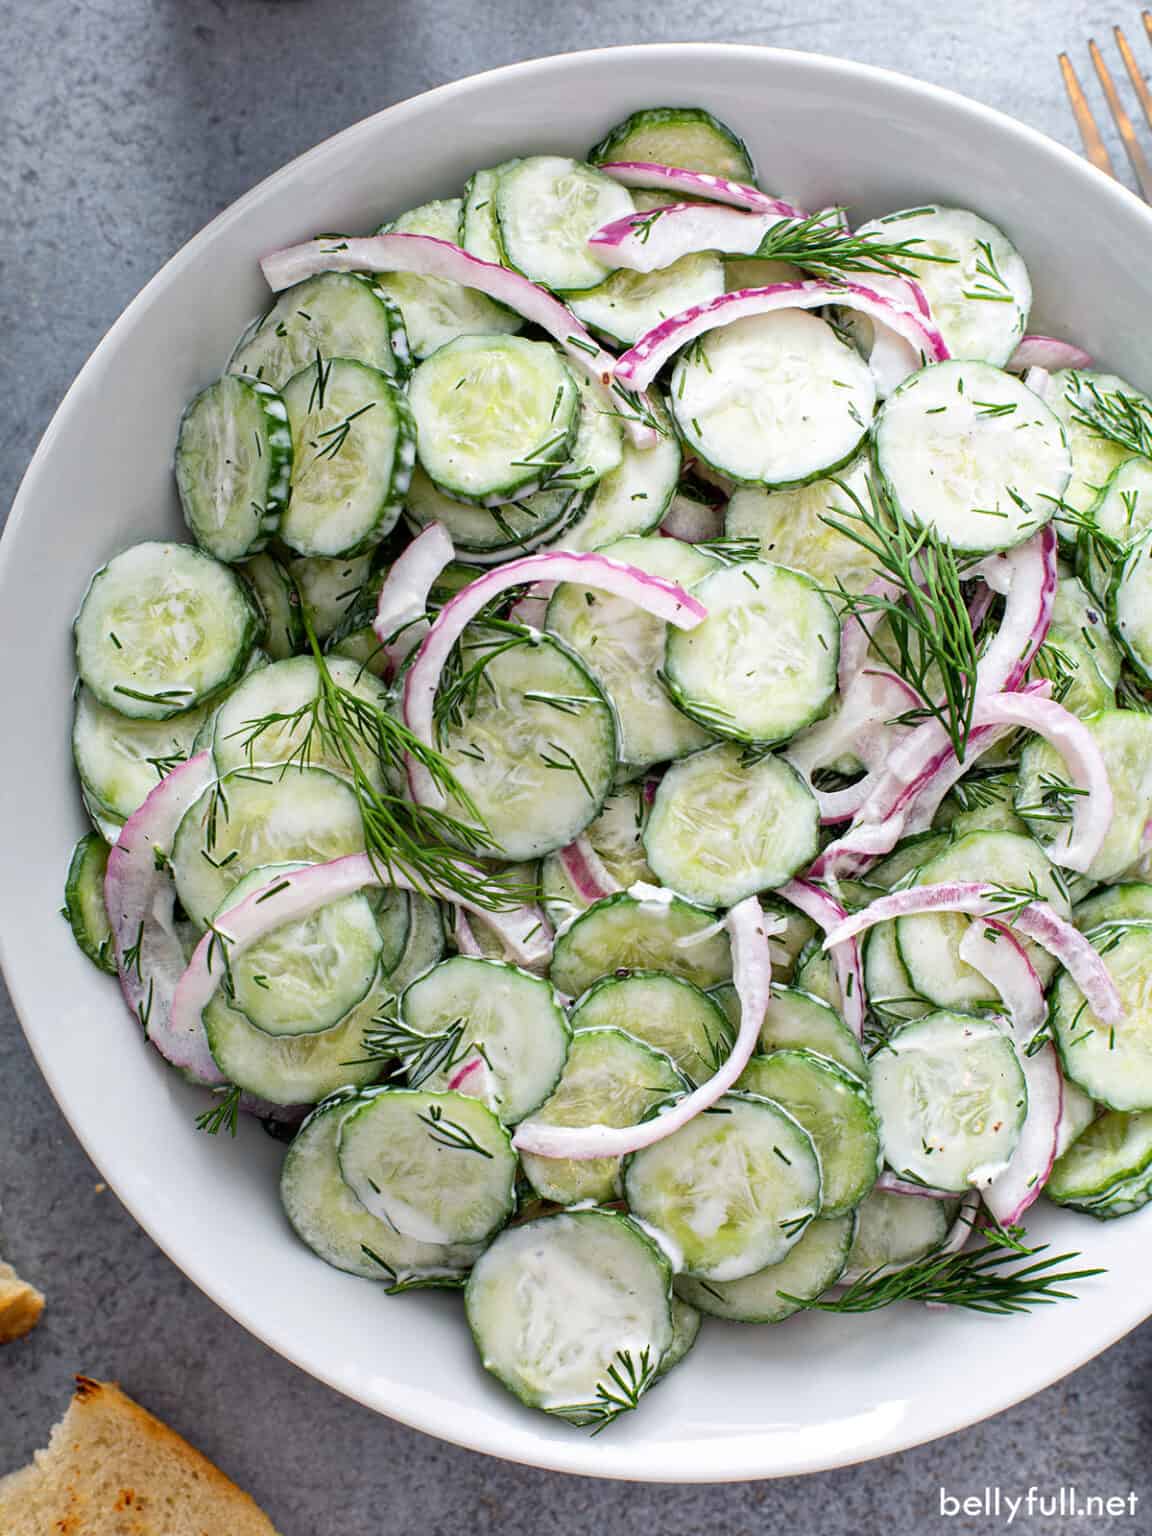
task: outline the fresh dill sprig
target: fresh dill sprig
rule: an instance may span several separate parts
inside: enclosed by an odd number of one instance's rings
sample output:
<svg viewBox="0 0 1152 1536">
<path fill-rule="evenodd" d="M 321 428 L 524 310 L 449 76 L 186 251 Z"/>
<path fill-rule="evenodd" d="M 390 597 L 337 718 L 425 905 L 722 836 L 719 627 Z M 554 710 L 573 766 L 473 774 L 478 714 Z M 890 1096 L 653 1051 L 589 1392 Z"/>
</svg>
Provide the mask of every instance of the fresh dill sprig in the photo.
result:
<svg viewBox="0 0 1152 1536">
<path fill-rule="evenodd" d="M 921 702 L 918 718 L 934 717 L 946 731 L 958 759 L 963 762 L 975 704 L 977 647 L 962 586 L 963 572 L 952 547 L 930 526 L 914 530 L 896 513 L 885 490 L 872 476 L 868 478 L 869 506 L 846 481 L 835 481 L 853 504 L 839 517 L 824 514 L 820 521 L 862 547 L 871 556 L 879 572 L 899 589 L 893 599 L 876 593 L 851 593 L 839 582 L 829 593 L 842 605 L 844 613 L 863 621 L 874 614 L 887 618 L 891 642 L 888 647 L 873 635 L 872 648 L 910 686 Z"/>
<path fill-rule="evenodd" d="M 636 1356 L 629 1350 L 618 1351 L 607 1371 L 607 1379 L 597 1385 L 594 1400 L 586 1404 L 578 1404 L 554 1411 L 566 1418 L 592 1429 L 593 1435 L 599 1434 L 623 1414 L 635 1410 L 644 1394 L 655 1380 L 658 1372 L 658 1362 L 653 1361 L 649 1349 L 645 1348 Z"/>
<path fill-rule="evenodd" d="M 482 686 L 492 686 L 487 670 L 500 655 L 522 646 L 537 643 L 537 636 L 529 627 L 489 616 L 474 622 L 452 649 L 442 670 L 434 708 L 434 717 L 437 740 L 442 743 L 447 726 L 461 726 L 465 715 L 475 712 Z M 465 652 L 478 652 L 477 658 L 466 665 Z"/>
<path fill-rule="evenodd" d="M 952 263 L 953 259 L 916 248 L 924 243 L 917 237 L 894 242 L 887 242 L 851 233 L 840 220 L 841 208 L 823 210 L 800 221 L 786 219 L 771 227 L 754 253 L 756 257 L 787 261 L 819 275 L 834 279 L 844 273 L 865 273 L 914 277 L 916 272 L 907 264 L 912 261 Z"/>
<path fill-rule="evenodd" d="M 877 1310 L 905 1300 L 953 1306 L 989 1314 L 1017 1313 L 1062 1299 L 1076 1299 L 1074 1293 L 1060 1287 L 1105 1273 L 1101 1268 L 1070 1270 L 1057 1268 L 1081 1256 L 1075 1252 L 1041 1258 L 1048 1246 L 1027 1247 L 1020 1242 L 1018 1232 L 987 1234 L 985 1244 L 976 1250 L 923 1260 L 889 1275 L 875 1270 L 859 1278 L 836 1298 L 811 1300 L 784 1296 L 803 1308 L 838 1313 L 859 1313 Z M 1008 1268 L 1021 1258 L 1034 1261 Z"/>
<path fill-rule="evenodd" d="M 224 1129 L 234 1138 L 237 1133 L 242 1090 L 239 1086 L 233 1085 L 224 1090 L 218 1090 L 218 1102 L 210 1109 L 197 1116 L 195 1123 L 198 1129 L 214 1136 Z"/>
<path fill-rule="evenodd" d="M 427 1126 L 430 1140 L 451 1150 L 464 1151 L 477 1154 L 486 1159 L 492 1159 L 493 1153 L 481 1144 L 467 1127 L 445 1115 L 442 1105 L 432 1104 L 427 1113 L 419 1113 L 417 1119 Z"/>
<path fill-rule="evenodd" d="M 1120 390 L 1102 390 L 1096 382 L 1075 372 L 1070 379 L 1073 423 L 1140 456 L 1152 458 L 1152 402 L 1140 395 Z"/>
<path fill-rule="evenodd" d="M 1054 641 L 1046 639 L 1038 649 L 1032 663 L 1032 669 L 1038 676 L 1053 682 L 1052 698 L 1059 703 L 1066 699 L 1076 680 L 1077 663 L 1070 653 Z"/>
</svg>

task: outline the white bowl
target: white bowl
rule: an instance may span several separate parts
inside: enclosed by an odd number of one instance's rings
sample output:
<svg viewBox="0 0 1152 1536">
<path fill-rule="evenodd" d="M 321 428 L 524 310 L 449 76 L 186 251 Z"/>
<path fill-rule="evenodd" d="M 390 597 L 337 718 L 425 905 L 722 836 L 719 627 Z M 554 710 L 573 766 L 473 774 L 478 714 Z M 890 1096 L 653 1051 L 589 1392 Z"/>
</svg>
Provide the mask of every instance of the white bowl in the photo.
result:
<svg viewBox="0 0 1152 1536">
<path fill-rule="evenodd" d="M 709 107 L 748 138 L 765 184 L 811 207 L 845 200 L 856 217 L 935 200 L 971 206 L 1003 225 L 1024 252 L 1037 291 L 1033 327 L 1069 335 L 1143 388 L 1152 386 L 1142 303 L 1152 255 L 1152 214 L 1129 194 L 1041 135 L 972 102 L 910 79 L 834 59 L 750 47 L 686 45 L 625 48 L 532 61 L 443 87 L 351 127 L 265 181 L 194 238 L 136 298 L 87 363 L 39 445 L 0 548 L 0 643 L 6 747 L 0 755 L 0 838 L 6 873 L 0 895 L 3 967 L 34 1052 L 65 1114 L 102 1173 L 150 1235 L 204 1291 L 266 1343 L 340 1391 L 421 1430 L 513 1460 L 590 1475 L 673 1481 L 723 1480 L 811 1472 L 896 1451 L 968 1425 L 1045 1387 L 1120 1337 L 1152 1311 L 1147 1275 L 1148 1221 L 1139 1217 L 1107 1225 L 1045 1208 L 1031 1232 L 1108 1267 L 1108 1277 L 1081 1285 L 1081 1299 L 1011 1319 L 905 1309 L 856 1318 L 810 1315 L 771 1329 L 707 1323 L 693 1357 L 634 1414 L 599 1439 L 522 1408 L 479 1369 L 457 1295 L 413 1294 L 398 1298 L 328 1268 L 289 1233 L 275 1194 L 280 1148 L 252 1124 L 234 1141 L 197 1134 L 192 1121 L 204 1101 L 144 1046 L 112 980 L 94 973 L 58 915 L 69 849 L 84 827 L 70 759 L 71 619 L 92 569 L 126 544 L 164 532 L 182 537 L 169 469 L 173 437 L 184 402 L 222 368 L 235 335 L 267 299 L 255 260 L 264 251 L 322 229 L 363 229 L 431 196 L 456 193 L 471 169 L 528 150 L 578 152 L 634 107 L 687 101 Z"/>
</svg>

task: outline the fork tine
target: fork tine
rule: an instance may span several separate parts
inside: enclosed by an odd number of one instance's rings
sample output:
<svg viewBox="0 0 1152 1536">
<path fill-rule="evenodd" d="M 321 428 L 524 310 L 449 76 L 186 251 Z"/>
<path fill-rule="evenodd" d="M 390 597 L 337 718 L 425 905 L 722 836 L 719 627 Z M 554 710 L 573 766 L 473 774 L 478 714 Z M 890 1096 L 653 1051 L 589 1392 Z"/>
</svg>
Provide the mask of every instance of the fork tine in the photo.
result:
<svg viewBox="0 0 1152 1536">
<path fill-rule="evenodd" d="M 1116 42 L 1130 80 L 1140 102 L 1146 121 L 1152 127 L 1152 96 L 1123 30 L 1119 25 L 1113 28 Z M 1152 13 L 1144 12 L 1145 24 L 1152 36 Z"/>
<path fill-rule="evenodd" d="M 1145 9 L 1142 13 L 1142 18 L 1146 34 L 1150 42 L 1152 42 L 1152 11 Z"/>
<path fill-rule="evenodd" d="M 1082 140 L 1086 156 L 1093 165 L 1110 176 L 1115 177 L 1115 172 L 1108 152 L 1101 137 L 1076 73 L 1067 53 L 1060 53 L 1059 62 L 1065 87 Z M 1149 23 L 1152 37 L 1152 18 Z M 1146 16 L 1152 17 L 1152 13 L 1145 12 Z"/>
<path fill-rule="evenodd" d="M 1089 40 L 1089 50 L 1096 73 L 1107 100 L 1110 110 L 1145 201 L 1152 202 L 1152 170 L 1137 139 L 1134 127 L 1120 98 L 1108 67 L 1095 41 Z"/>
</svg>

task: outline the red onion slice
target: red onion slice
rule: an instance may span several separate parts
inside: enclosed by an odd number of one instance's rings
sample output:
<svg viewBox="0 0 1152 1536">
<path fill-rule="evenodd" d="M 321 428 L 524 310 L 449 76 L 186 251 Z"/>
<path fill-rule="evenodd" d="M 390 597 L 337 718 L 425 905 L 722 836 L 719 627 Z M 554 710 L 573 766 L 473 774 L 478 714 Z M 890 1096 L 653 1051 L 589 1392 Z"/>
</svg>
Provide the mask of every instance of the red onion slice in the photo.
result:
<svg viewBox="0 0 1152 1536">
<path fill-rule="evenodd" d="M 581 899 L 591 903 L 618 892 L 624 889 L 610 874 L 586 837 L 582 835 L 559 852 L 559 861 L 568 879 Z"/>
<path fill-rule="evenodd" d="M 616 1128 L 598 1124 L 580 1127 L 551 1126 L 528 1120 L 521 1123 L 512 1140 L 517 1150 L 545 1157 L 580 1160 L 624 1156 L 667 1138 L 716 1102 L 735 1083 L 756 1048 L 771 989 L 771 959 L 764 915 L 757 899 L 751 896 L 732 908 L 724 920 L 731 937 L 735 985 L 741 1008 L 738 1034 L 727 1060 L 712 1077 L 668 1108 L 636 1126 Z"/>
<path fill-rule="evenodd" d="M 457 907 L 454 912 L 453 925 L 453 937 L 458 953 L 464 956 L 478 958 L 483 957 L 483 951 L 475 936 L 466 914 L 461 908 Z"/>
<path fill-rule="evenodd" d="M 841 628 L 841 646 L 838 664 L 838 688 L 841 694 L 846 694 L 856 676 L 866 664 L 873 635 L 884 616 L 884 611 L 876 609 L 864 614 L 851 613 L 843 622 Z M 900 590 L 895 583 L 885 578 L 877 577 L 865 590 L 863 595 L 894 601 Z"/>
<path fill-rule="evenodd" d="M 1116 1023 L 1124 1016 L 1121 1001 L 1101 956 L 1078 930 L 1058 916 L 1045 902 L 1032 902 L 1013 912 L 1008 922 L 1015 931 L 1031 939 L 1052 954 L 1069 973 L 1098 1017 L 1105 1024 Z M 847 943 L 881 922 L 928 912 L 959 912 L 974 916 L 1005 918 L 1005 895 L 994 885 L 977 882 L 948 882 L 934 885 L 910 887 L 881 898 L 848 917 L 827 933 L 823 948 L 830 950 Z"/>
<path fill-rule="evenodd" d="M 216 1086 L 225 1082 L 212 1056 L 199 1017 L 181 1024 L 176 1018 L 173 1003 L 186 960 L 174 923 L 175 891 L 166 860 L 183 815 L 217 777 L 210 751 L 203 751 L 176 768 L 157 785 L 126 823 L 109 855 L 104 886 L 105 902 L 112 930 L 119 979 L 126 1002 L 145 1027 L 147 1037 L 165 1059 L 201 1084 Z"/>
<path fill-rule="evenodd" d="M 1024 948 L 1005 924 L 993 918 L 984 918 L 970 924 L 959 945 L 959 957 L 980 973 L 1000 993 L 1019 1047 L 1025 1049 L 1047 1018 L 1043 986 Z"/>
<path fill-rule="evenodd" d="M 783 754 L 808 783 L 819 805 L 821 820 L 826 824 L 851 819 L 868 798 L 893 747 L 912 727 L 891 724 L 894 719 L 918 704 L 914 691 L 893 673 L 880 669 L 863 669 L 843 696 L 838 711 L 792 740 Z M 869 771 L 859 781 L 840 791 L 824 791 L 812 783 L 814 773 L 847 755 L 857 756 Z"/>
<path fill-rule="evenodd" d="M 645 390 L 670 358 L 693 339 L 713 329 L 753 316 L 790 308 L 810 309 L 833 305 L 854 309 L 870 317 L 876 325 L 891 328 L 929 361 L 945 361 L 950 355 L 940 332 L 916 307 L 857 283 L 805 280 L 731 292 L 666 319 L 639 339 L 615 364 L 615 378 L 630 390 Z"/>
<path fill-rule="evenodd" d="M 859 945 L 853 938 L 831 949 L 832 960 L 836 971 L 842 1017 L 857 1039 L 862 1038 L 865 1018 L 866 1002 L 863 968 Z M 807 879 L 794 879 L 778 889 L 777 894 L 798 908 L 828 935 L 837 930 L 847 917 L 844 907 L 824 889 Z"/>
<path fill-rule="evenodd" d="M 941 1190 L 901 1178 L 890 1170 L 886 1170 L 880 1174 L 875 1183 L 874 1189 L 880 1192 L 940 1200 L 954 1200 L 956 1196 L 955 1192 Z"/>
<path fill-rule="evenodd" d="M 707 614 L 703 606 L 682 587 L 601 554 L 556 551 L 536 554 L 512 561 L 476 579 L 444 605 L 420 646 L 406 676 L 402 695 L 406 726 L 427 746 L 434 746 L 434 704 L 441 673 L 460 635 L 493 598 L 512 588 L 539 581 L 558 582 L 569 581 L 621 597 L 668 623 L 683 629 L 693 629 Z M 426 768 L 410 759 L 409 784 L 416 802 L 440 808 L 445 800 Z"/>
<path fill-rule="evenodd" d="M 1011 551 L 989 557 L 976 568 L 991 589 L 1007 598 L 1000 628 L 977 665 L 977 688 L 982 694 L 1018 690 L 1049 629 L 1058 580 L 1056 531 L 1050 523 L 1024 544 Z"/>
<path fill-rule="evenodd" d="M 612 386 L 614 361 L 563 303 L 541 287 L 505 267 L 475 257 L 457 245 L 430 236 L 397 233 L 358 238 L 320 238 L 270 253 L 260 261 L 264 276 L 275 293 L 323 272 L 404 272 L 451 281 L 483 293 L 511 309 L 547 333 L 567 355 L 569 362 L 599 386 Z M 618 406 L 630 435 L 638 446 L 651 446 L 657 434 L 643 423 L 634 408 L 622 400 Z"/>
<path fill-rule="evenodd" d="M 679 203 L 627 215 L 598 228 L 586 243 L 601 264 L 646 274 L 666 268 L 685 256 L 706 251 L 729 256 L 753 256 L 769 232 L 788 219 L 777 212 L 748 212 L 732 207 L 687 203 Z"/>
<path fill-rule="evenodd" d="M 1089 353 L 1071 343 L 1043 335 L 1025 335 L 1006 365 L 1006 370 L 1021 373 L 1032 367 L 1039 367 L 1050 373 L 1065 369 L 1085 369 L 1093 367 L 1093 358 Z"/>
<path fill-rule="evenodd" d="M 437 579 L 454 558 L 454 549 L 450 535 L 440 523 L 432 523 L 413 539 L 393 564 L 381 587 L 373 627 L 394 672 L 427 634 L 428 625 L 426 616 L 430 592 Z"/>
<path fill-rule="evenodd" d="M 650 162 L 609 162 L 596 167 L 600 172 L 627 187 L 662 191 L 701 198 L 754 212 L 773 214 L 778 218 L 803 219 L 805 214 L 792 204 L 764 193 L 756 187 L 706 173 Z"/>
</svg>

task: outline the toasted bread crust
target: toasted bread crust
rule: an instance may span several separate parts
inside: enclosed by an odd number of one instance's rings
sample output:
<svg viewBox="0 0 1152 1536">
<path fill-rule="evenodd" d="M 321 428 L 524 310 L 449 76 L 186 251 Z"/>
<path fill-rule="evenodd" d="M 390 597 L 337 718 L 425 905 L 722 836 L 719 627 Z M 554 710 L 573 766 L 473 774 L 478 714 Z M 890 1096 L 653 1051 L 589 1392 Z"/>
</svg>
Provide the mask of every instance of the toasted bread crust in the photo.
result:
<svg viewBox="0 0 1152 1536">
<path fill-rule="evenodd" d="M 20 1279 L 10 1265 L 0 1261 L 0 1344 L 11 1342 L 28 1334 L 37 1324 L 44 1309 L 45 1300 L 42 1294 L 32 1286 Z"/>
</svg>

